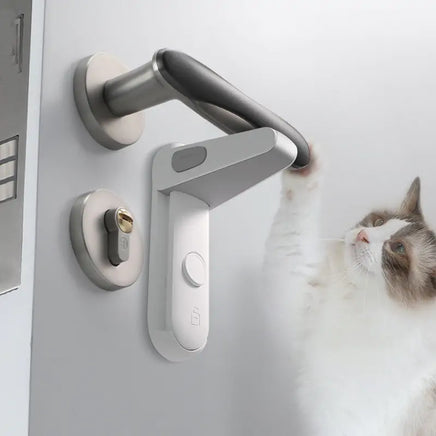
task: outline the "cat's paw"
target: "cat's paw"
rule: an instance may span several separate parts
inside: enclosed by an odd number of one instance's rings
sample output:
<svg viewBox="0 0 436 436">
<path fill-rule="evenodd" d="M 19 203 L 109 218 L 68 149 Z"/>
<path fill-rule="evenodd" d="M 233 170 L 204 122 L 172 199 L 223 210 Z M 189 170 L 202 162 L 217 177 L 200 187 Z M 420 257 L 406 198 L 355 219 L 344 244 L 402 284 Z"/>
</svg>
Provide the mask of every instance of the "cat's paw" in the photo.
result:
<svg viewBox="0 0 436 436">
<path fill-rule="evenodd" d="M 283 186 L 283 193 L 290 199 L 292 199 L 294 195 L 300 192 L 304 192 L 316 190 L 319 186 L 321 182 L 323 169 L 323 163 L 320 157 L 319 148 L 317 145 L 309 144 L 310 152 L 310 164 L 299 170 L 297 170 L 290 168 L 284 170 L 282 182 Z"/>
</svg>

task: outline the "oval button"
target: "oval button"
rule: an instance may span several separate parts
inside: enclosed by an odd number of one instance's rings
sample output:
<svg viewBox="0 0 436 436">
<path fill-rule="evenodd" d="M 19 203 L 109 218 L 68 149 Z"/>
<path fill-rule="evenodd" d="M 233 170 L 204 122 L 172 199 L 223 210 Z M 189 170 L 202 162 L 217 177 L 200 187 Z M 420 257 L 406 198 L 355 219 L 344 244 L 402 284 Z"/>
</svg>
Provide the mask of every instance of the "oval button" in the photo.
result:
<svg viewBox="0 0 436 436">
<path fill-rule="evenodd" d="M 183 274 L 185 278 L 191 286 L 198 287 L 202 286 L 206 281 L 206 265 L 204 260 L 200 254 L 196 252 L 190 252 L 184 257 L 182 268 Z"/>
<path fill-rule="evenodd" d="M 207 151 L 205 147 L 197 146 L 193 147 L 187 147 L 175 152 L 172 157 L 172 166 L 175 172 L 182 172 L 193 168 L 202 164 L 206 159 L 207 155 Z"/>
</svg>

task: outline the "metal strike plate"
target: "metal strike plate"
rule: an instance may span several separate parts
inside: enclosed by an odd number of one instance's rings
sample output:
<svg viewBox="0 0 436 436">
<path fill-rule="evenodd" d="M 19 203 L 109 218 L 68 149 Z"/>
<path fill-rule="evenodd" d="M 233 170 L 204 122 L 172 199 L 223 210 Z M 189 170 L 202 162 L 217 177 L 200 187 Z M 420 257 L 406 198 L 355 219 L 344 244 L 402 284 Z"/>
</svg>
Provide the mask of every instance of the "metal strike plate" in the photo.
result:
<svg viewBox="0 0 436 436">
<path fill-rule="evenodd" d="M 4 2 L 0 6 L 0 294 L 19 288 L 21 278 L 24 187 L 24 168 L 27 139 L 27 113 L 29 65 L 30 31 L 32 0 L 21 0 L 12 2 Z"/>
</svg>

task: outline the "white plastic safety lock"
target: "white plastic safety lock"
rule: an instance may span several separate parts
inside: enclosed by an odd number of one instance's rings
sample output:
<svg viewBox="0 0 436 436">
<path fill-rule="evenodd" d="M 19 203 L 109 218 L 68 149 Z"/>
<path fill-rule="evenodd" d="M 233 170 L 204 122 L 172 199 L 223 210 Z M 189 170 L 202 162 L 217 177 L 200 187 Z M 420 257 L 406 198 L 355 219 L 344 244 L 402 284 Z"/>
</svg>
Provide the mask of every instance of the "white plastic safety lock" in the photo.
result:
<svg viewBox="0 0 436 436">
<path fill-rule="evenodd" d="M 160 148 L 154 157 L 152 172 L 152 207 L 148 301 L 148 321 L 150 337 L 157 351 L 170 361 L 181 361 L 192 357 L 205 348 L 209 330 L 209 211 L 224 202 L 293 163 L 297 155 L 297 148 L 290 139 L 270 128 L 262 128 L 189 145 L 171 144 Z"/>
<path fill-rule="evenodd" d="M 196 350 L 203 347 L 207 339 L 209 324 L 209 286 L 208 279 L 209 251 L 209 208 L 206 203 L 194 197 L 181 192 L 174 191 L 170 193 L 169 228 L 169 269 L 171 289 L 171 320 L 174 334 L 178 343 L 186 350 Z"/>
</svg>

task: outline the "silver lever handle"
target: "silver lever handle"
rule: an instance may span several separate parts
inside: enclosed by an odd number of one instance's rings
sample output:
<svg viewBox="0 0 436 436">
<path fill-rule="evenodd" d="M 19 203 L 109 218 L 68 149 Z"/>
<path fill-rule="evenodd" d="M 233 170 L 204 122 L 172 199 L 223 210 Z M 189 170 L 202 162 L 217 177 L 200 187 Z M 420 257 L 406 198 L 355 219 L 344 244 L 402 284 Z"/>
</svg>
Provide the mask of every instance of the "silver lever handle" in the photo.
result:
<svg viewBox="0 0 436 436">
<path fill-rule="evenodd" d="M 152 61 L 140 67 L 107 81 L 104 87 L 104 100 L 113 114 L 119 116 L 125 116 L 173 99 L 178 99 L 206 119 L 227 133 L 237 133 L 263 127 L 270 127 L 285 135 L 297 146 L 298 156 L 293 166 L 298 168 L 307 165 L 309 160 L 309 151 L 307 143 L 300 133 L 288 123 L 281 118 L 247 96 L 206 66 L 193 58 L 181 52 L 165 49 L 161 49 L 154 54 Z"/>
<path fill-rule="evenodd" d="M 79 65 L 76 71 L 74 85 L 76 103 L 83 121 L 94 138 L 103 145 L 112 149 L 118 149 L 131 144 L 140 138 L 144 125 L 141 111 L 145 109 L 173 99 L 178 99 L 209 121 L 227 133 L 237 133 L 263 127 L 270 127 L 283 134 L 294 143 L 298 151 L 298 155 L 292 167 L 301 168 L 307 165 L 310 159 L 309 147 L 303 136 L 293 127 L 281 118 L 247 96 L 206 66 L 186 54 L 174 50 L 162 49 L 155 53 L 152 60 L 144 65 L 133 70 L 129 71 L 112 56 L 105 54 L 98 54 L 84 60 Z"/>
</svg>

